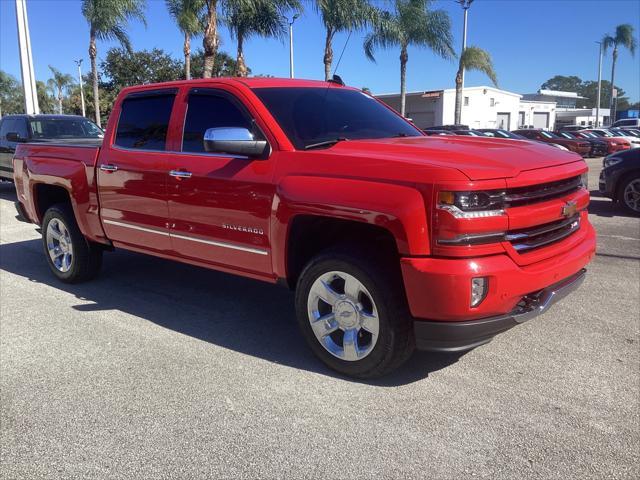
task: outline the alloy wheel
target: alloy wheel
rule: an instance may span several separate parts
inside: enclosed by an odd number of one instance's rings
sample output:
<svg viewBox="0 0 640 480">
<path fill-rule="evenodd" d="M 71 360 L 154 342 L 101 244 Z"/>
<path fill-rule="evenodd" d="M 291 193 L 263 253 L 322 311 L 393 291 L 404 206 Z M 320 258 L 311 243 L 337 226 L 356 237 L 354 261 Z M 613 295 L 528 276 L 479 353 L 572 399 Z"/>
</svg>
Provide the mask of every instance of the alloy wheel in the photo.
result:
<svg viewBox="0 0 640 480">
<path fill-rule="evenodd" d="M 355 277 L 344 272 L 336 271 L 330 271 L 317 278 L 309 291 L 307 304 L 309 321 L 316 338 L 325 349 L 334 356 L 345 361 L 355 361 L 360 360 L 369 355 L 375 346 L 378 338 L 380 325 L 378 311 L 370 293 L 362 283 Z"/>
<path fill-rule="evenodd" d="M 72 265 L 73 259 L 73 247 L 70 232 L 63 222 L 59 218 L 54 218 L 47 224 L 46 239 L 47 249 L 52 262 L 56 269 L 61 272 L 65 273 L 69 271 Z"/>
</svg>

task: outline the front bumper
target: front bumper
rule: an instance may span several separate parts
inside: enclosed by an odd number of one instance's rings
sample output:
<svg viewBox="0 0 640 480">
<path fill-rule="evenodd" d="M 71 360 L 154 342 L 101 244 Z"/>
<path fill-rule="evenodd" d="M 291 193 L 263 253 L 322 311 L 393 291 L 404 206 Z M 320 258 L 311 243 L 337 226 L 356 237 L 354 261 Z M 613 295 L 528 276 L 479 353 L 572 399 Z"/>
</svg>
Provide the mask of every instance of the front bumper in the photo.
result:
<svg viewBox="0 0 640 480">
<path fill-rule="evenodd" d="M 469 350 L 490 341 L 494 336 L 544 313 L 554 304 L 578 288 L 582 283 L 586 275 L 586 270 L 582 268 L 579 272 L 553 285 L 534 293 L 525 296 L 516 308 L 510 314 L 463 322 L 450 322 L 414 321 L 414 329 L 417 348 L 423 350 L 451 352 Z"/>
</svg>

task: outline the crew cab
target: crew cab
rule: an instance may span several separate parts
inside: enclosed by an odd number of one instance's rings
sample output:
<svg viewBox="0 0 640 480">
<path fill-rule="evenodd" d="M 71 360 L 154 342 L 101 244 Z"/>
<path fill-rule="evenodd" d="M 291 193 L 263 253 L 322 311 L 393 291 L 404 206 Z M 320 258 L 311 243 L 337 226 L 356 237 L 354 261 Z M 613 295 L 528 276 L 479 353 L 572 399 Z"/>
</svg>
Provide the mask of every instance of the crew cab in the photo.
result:
<svg viewBox="0 0 640 480">
<path fill-rule="evenodd" d="M 108 122 L 102 146 L 35 144 L 19 144 L 14 160 L 18 212 L 24 219 L 41 226 L 45 259 L 54 275 L 66 283 L 88 280 L 99 272 L 103 251 L 123 248 L 295 288 L 296 317 L 309 347 L 325 364 L 343 374 L 363 378 L 384 375 L 408 359 L 415 347 L 439 351 L 464 351 L 489 342 L 494 336 L 541 313 L 581 284 L 596 248 L 595 232 L 588 219 L 587 165 L 580 156 L 528 141 L 458 136 L 427 136 L 396 112 L 364 92 L 337 83 L 268 78 L 194 80 L 126 88 L 119 94 Z"/>
<path fill-rule="evenodd" d="M 591 144 L 585 140 L 579 140 L 564 138 L 557 135 L 551 132 L 538 129 L 520 129 L 513 132 L 517 134 L 529 139 L 551 144 L 560 145 L 573 152 L 577 153 L 583 157 L 588 156 L 591 150 Z"/>
</svg>

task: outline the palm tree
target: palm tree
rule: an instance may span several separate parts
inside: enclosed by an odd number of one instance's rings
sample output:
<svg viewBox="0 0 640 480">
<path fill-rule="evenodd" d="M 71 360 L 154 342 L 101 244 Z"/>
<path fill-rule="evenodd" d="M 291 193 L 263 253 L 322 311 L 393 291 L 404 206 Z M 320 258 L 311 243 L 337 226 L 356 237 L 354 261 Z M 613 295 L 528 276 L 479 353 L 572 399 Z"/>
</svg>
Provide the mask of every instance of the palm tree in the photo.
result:
<svg viewBox="0 0 640 480">
<path fill-rule="evenodd" d="M 258 35 L 264 37 L 274 37 L 281 38 L 286 32 L 284 13 L 288 10 L 302 8 L 297 0 L 226 0 L 226 16 L 225 20 L 233 37 L 237 39 L 237 54 L 238 76 L 247 76 L 247 69 L 245 61 L 243 48 L 245 40 L 252 35 Z"/>
<path fill-rule="evenodd" d="M 89 25 L 90 35 L 89 55 L 91 62 L 92 79 L 95 119 L 97 125 L 101 127 L 98 85 L 98 74 L 96 62 L 97 53 L 96 40 L 118 40 L 126 50 L 132 50 L 125 28 L 129 20 L 138 19 L 144 23 L 144 14 L 145 0 L 82 0 L 82 12 Z"/>
<path fill-rule="evenodd" d="M 450 20 L 448 14 L 442 10 L 429 10 L 430 0 L 395 0 L 393 12 L 384 11 L 380 12 L 379 17 L 374 26 L 374 31 L 365 38 L 364 46 L 365 54 L 370 60 L 375 61 L 374 52 L 376 48 L 385 48 L 400 47 L 400 78 L 401 100 L 401 115 L 405 116 L 406 84 L 406 67 L 408 60 L 408 46 L 413 45 L 427 47 L 442 58 L 448 59 L 453 58 L 455 54 L 452 45 L 452 38 Z"/>
<path fill-rule="evenodd" d="M 219 42 L 217 29 L 218 17 L 217 7 L 218 9 L 218 2 L 224 0 L 204 0 L 206 9 L 205 18 L 205 27 L 203 37 L 204 63 L 203 78 L 210 78 L 212 75 Z"/>
<path fill-rule="evenodd" d="M 204 0 L 166 0 L 167 8 L 177 24 L 180 30 L 184 35 L 184 41 L 183 45 L 185 74 L 187 80 L 191 79 L 191 37 L 200 33 L 204 30 L 204 25 L 201 17 L 201 13 L 204 7 Z"/>
<path fill-rule="evenodd" d="M 68 74 L 64 74 L 49 64 L 49 68 L 53 76 L 54 77 L 48 80 L 48 86 L 52 91 L 57 99 L 58 103 L 58 113 L 61 114 L 63 113 L 63 100 L 64 96 L 63 93 L 65 89 L 69 88 L 70 85 L 72 85 L 74 80 L 72 76 Z"/>
<path fill-rule="evenodd" d="M 326 30 L 325 47 L 324 55 L 323 59 L 325 72 L 325 81 L 330 78 L 333 59 L 333 53 L 332 44 L 335 33 L 361 29 L 374 23 L 377 17 L 377 10 L 369 4 L 368 0 L 316 0 L 316 9 L 320 14 Z"/>
<path fill-rule="evenodd" d="M 612 57 L 611 83 L 610 106 L 610 117 L 611 121 L 615 120 L 616 103 L 614 97 L 614 91 L 615 69 L 618 56 L 618 47 L 620 46 L 626 48 L 630 52 L 632 56 L 635 54 L 635 49 L 637 45 L 634 35 L 634 27 L 630 24 L 621 24 L 616 27 L 615 35 L 613 36 L 608 34 L 603 38 L 602 43 L 605 54 L 608 48 L 613 48 Z"/>
<path fill-rule="evenodd" d="M 462 95 L 463 91 L 463 70 L 475 70 L 483 72 L 489 77 L 493 84 L 497 87 L 497 77 L 494 70 L 492 61 L 488 52 L 478 47 L 471 46 L 464 49 L 459 60 L 459 67 L 455 79 L 456 86 L 455 107 L 455 125 L 461 124 Z"/>
</svg>

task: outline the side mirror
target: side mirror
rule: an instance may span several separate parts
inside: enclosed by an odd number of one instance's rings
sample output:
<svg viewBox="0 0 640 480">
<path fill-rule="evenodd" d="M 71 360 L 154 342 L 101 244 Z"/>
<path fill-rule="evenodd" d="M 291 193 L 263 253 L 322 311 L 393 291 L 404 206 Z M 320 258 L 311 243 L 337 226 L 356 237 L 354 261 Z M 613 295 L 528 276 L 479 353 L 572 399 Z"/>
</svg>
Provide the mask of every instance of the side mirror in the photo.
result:
<svg viewBox="0 0 640 480">
<path fill-rule="evenodd" d="M 26 141 L 27 140 L 21 137 L 20 137 L 19 133 L 15 132 L 10 132 L 6 134 L 6 139 L 7 141 L 17 143 Z"/>
<path fill-rule="evenodd" d="M 223 153 L 253 157 L 266 157 L 269 153 L 269 143 L 265 140 L 256 140 L 254 136 L 248 129 L 239 127 L 222 127 L 218 128 L 210 128 L 205 131 L 203 142 L 205 151 L 211 153 Z"/>
</svg>

